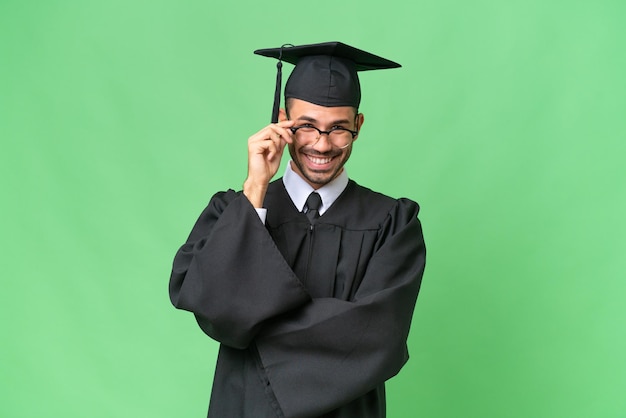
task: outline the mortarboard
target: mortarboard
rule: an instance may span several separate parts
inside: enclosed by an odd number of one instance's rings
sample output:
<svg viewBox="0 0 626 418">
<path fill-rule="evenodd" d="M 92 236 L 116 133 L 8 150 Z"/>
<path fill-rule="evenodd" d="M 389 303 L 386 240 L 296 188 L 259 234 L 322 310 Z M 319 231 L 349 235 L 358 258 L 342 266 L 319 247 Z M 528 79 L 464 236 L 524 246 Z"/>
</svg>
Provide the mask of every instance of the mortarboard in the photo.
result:
<svg viewBox="0 0 626 418">
<path fill-rule="evenodd" d="M 358 108 L 361 97 L 360 86 L 357 72 L 361 71 L 381 69 L 398 68 L 400 64 L 367 52 L 339 42 L 322 43 L 297 46 L 285 45 L 279 48 L 261 49 L 254 51 L 255 54 L 278 59 L 276 85 L 272 118 L 272 123 L 276 123 L 278 119 L 278 111 L 280 104 L 280 97 L 282 73 L 282 60 L 295 65 L 285 87 L 285 98 L 296 98 L 325 107 L 346 106 L 352 106 Z"/>
</svg>

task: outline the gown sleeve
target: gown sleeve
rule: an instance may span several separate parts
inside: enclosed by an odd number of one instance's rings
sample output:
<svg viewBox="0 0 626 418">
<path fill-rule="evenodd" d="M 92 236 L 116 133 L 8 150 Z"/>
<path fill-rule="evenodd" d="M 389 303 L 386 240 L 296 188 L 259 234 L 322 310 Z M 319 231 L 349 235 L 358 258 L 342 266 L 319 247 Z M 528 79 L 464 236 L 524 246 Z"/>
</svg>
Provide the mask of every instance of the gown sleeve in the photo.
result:
<svg viewBox="0 0 626 418">
<path fill-rule="evenodd" d="M 187 241 L 178 251 L 174 259 L 169 288 L 170 298 L 175 307 L 193 312 L 200 327 L 206 334 L 223 344 L 240 349 L 247 348 L 264 321 L 291 310 L 309 301 L 310 297 L 300 282 L 281 255 L 253 207 L 242 194 L 231 190 L 215 195 L 196 223 Z"/>
<path fill-rule="evenodd" d="M 408 359 L 406 344 L 413 312 L 425 265 L 425 248 L 420 221 L 416 218 L 420 207 L 414 202 L 401 199 L 388 217 L 380 233 L 379 246 L 370 261 L 365 274 L 353 300 L 347 301 L 331 298 L 316 298 L 288 316 L 280 317 L 264 327 L 255 340 L 263 366 L 273 391 L 286 417 L 317 416 L 341 406 L 366 393 L 398 373 Z"/>
</svg>

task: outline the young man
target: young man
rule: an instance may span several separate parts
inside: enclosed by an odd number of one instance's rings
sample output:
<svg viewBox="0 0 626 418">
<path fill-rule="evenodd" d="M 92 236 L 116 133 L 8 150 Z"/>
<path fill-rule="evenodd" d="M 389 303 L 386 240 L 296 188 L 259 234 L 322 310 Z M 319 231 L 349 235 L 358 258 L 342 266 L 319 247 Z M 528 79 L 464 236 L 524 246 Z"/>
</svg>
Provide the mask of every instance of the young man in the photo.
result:
<svg viewBox="0 0 626 418">
<path fill-rule="evenodd" d="M 398 373 L 408 358 L 406 342 L 425 264 L 425 249 L 416 203 L 407 199 L 393 199 L 363 187 L 349 179 L 344 168 L 365 118 L 357 111 L 361 97 L 357 71 L 400 67 L 395 63 L 338 42 L 254 51 L 280 60 L 273 122 L 248 139 L 248 175 L 241 192 L 229 191 L 217 193 L 199 218 L 188 239 L 175 256 L 170 283 L 170 298 L 175 307 L 193 312 L 202 331 L 221 343 L 208 415 L 217 418 L 314 417 L 385 418 L 385 381 Z M 285 109 L 278 110 L 281 60 L 296 64 L 285 87 Z M 272 182 L 286 146 L 291 157 L 283 177 Z"/>
</svg>

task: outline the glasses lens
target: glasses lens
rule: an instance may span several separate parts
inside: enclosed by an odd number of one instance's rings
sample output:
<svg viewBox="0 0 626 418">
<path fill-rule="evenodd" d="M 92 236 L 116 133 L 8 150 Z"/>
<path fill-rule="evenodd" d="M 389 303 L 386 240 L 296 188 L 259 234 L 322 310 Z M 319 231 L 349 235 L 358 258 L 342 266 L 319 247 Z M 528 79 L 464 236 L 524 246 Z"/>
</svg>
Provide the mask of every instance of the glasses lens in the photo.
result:
<svg viewBox="0 0 626 418">
<path fill-rule="evenodd" d="M 329 137 L 334 146 L 340 148 L 344 148 L 348 146 L 352 140 L 352 135 L 350 131 L 343 129 L 337 129 L 330 132 Z"/>
<path fill-rule="evenodd" d="M 302 126 L 298 128 L 296 132 L 296 139 L 303 143 L 312 143 L 317 142 L 320 136 L 319 131 L 313 127 Z"/>
</svg>

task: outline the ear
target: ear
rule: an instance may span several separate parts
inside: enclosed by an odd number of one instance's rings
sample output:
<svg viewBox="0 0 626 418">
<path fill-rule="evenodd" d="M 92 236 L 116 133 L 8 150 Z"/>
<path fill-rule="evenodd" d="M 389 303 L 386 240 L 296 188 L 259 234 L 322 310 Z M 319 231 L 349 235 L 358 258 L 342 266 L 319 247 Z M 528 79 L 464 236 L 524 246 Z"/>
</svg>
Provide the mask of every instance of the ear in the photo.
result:
<svg viewBox="0 0 626 418">
<path fill-rule="evenodd" d="M 280 108 L 279 111 L 278 119 L 279 121 L 280 122 L 288 120 L 285 109 L 284 108 Z"/>
<path fill-rule="evenodd" d="M 358 113 L 355 119 L 356 129 L 359 133 L 360 133 L 362 125 L 363 125 L 364 121 L 364 116 L 362 113 Z M 357 138 L 358 140 L 358 133 L 357 135 L 354 139 L 355 142 Z"/>
</svg>

